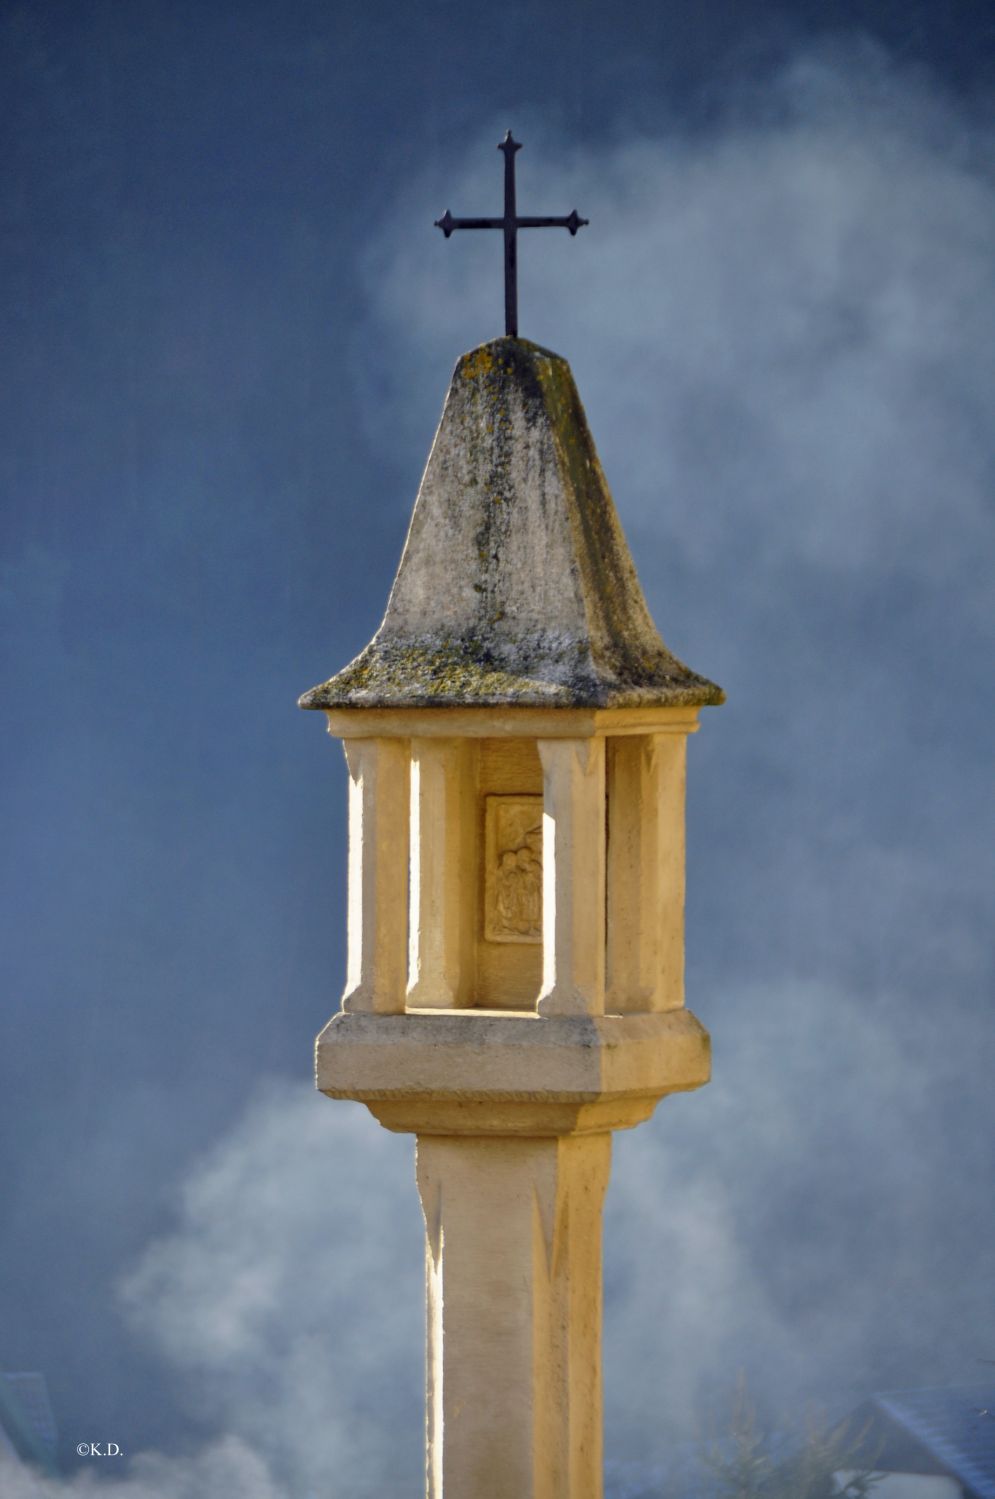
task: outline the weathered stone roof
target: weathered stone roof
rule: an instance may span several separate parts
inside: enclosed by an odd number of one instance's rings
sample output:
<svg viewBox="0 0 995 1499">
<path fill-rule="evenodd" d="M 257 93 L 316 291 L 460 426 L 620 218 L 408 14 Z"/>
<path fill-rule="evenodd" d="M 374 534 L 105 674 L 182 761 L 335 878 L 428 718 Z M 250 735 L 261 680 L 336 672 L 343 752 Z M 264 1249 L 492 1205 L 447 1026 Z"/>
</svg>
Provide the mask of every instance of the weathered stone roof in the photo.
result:
<svg viewBox="0 0 995 1499">
<path fill-rule="evenodd" d="M 691 671 L 666 649 L 651 619 L 566 360 L 522 339 L 495 339 L 462 357 L 457 364 L 416 502 L 406 542 L 383 622 L 370 644 L 343 670 L 299 699 L 304 708 L 510 705 L 563 707 L 696 706 L 723 702 L 722 689 Z"/>
</svg>

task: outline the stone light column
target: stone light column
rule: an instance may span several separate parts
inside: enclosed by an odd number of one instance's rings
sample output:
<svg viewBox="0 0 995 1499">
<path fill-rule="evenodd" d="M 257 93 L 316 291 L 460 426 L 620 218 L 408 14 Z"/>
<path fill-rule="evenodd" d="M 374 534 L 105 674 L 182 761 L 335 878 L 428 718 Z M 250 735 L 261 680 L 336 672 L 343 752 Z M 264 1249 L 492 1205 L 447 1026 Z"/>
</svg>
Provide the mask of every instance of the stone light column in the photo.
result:
<svg viewBox="0 0 995 1499">
<path fill-rule="evenodd" d="M 602 1494 L 601 1211 L 610 1168 L 611 1132 L 646 1120 L 662 1096 L 699 1087 L 709 1079 L 708 1035 L 683 1003 L 685 744 L 701 706 L 723 701 L 721 690 L 670 655 L 651 621 L 566 362 L 519 338 L 502 338 L 465 355 L 457 364 L 381 629 L 356 660 L 300 701 L 326 713 L 330 732 L 344 741 L 350 788 L 347 982 L 342 1006 L 317 1039 L 317 1086 L 330 1097 L 363 1101 L 386 1128 L 417 1135 L 417 1179 L 426 1227 L 427 1335 L 427 1492 L 430 1499 L 599 1499 Z"/>
</svg>

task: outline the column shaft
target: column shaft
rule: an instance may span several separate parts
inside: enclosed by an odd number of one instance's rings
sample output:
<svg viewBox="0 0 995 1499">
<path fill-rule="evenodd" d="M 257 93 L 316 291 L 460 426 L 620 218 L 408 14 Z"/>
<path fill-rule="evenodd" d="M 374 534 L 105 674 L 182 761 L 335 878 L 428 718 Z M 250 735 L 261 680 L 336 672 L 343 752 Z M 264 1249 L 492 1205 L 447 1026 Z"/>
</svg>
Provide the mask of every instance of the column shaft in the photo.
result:
<svg viewBox="0 0 995 1499">
<path fill-rule="evenodd" d="M 432 738 L 412 740 L 409 965 L 408 1005 L 418 1007 L 455 1007 L 472 1002 L 475 904 L 466 894 L 474 878 L 474 839 L 476 824 L 472 778 L 472 744 L 465 740 Z"/>
<path fill-rule="evenodd" d="M 404 1009 L 407 971 L 407 912 L 409 788 L 409 747 L 406 739 L 370 738 L 344 741 L 344 748 L 349 774 L 348 931 L 347 980 L 341 1008 L 353 1012 L 401 1013 Z"/>
<path fill-rule="evenodd" d="M 603 1135 L 537 1139 L 418 1136 L 417 1175 L 427 1232 L 428 1350 L 427 1474 L 429 1499 L 602 1499 L 601 1285 L 601 1212 L 610 1169 L 611 1136 Z"/>
<path fill-rule="evenodd" d="M 605 943 L 605 746 L 602 738 L 538 740 L 544 783 L 543 843 L 543 982 L 538 1005 L 542 1014 L 600 1014 L 604 1013 Z"/>
<path fill-rule="evenodd" d="M 684 900 L 684 816 L 686 741 L 684 733 L 619 737 L 609 740 L 608 767 L 607 943 L 606 1008 L 612 1013 L 669 1010 L 683 1006 Z"/>
<path fill-rule="evenodd" d="M 680 734 L 653 735 L 650 768 L 653 796 L 657 810 L 656 828 L 657 890 L 654 927 L 657 935 L 655 958 L 655 990 L 652 1008 L 661 1012 L 684 1006 L 685 902 L 685 821 L 687 736 Z"/>
</svg>

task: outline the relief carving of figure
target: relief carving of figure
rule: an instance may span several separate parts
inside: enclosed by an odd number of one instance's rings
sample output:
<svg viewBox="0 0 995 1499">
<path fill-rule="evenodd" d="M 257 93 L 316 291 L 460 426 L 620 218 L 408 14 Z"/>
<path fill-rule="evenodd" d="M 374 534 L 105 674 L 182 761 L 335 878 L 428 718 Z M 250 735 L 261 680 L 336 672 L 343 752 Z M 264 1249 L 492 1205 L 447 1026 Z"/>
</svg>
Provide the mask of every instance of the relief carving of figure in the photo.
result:
<svg viewBox="0 0 995 1499">
<path fill-rule="evenodd" d="M 542 944 L 542 902 L 543 802 L 540 794 L 489 794 L 485 801 L 484 937 L 488 942 Z"/>
<path fill-rule="evenodd" d="M 539 825 L 529 829 L 521 843 L 500 852 L 496 882 L 496 926 L 502 936 L 536 937 L 541 934 L 541 912 L 542 880 L 541 847 L 542 833 Z"/>
</svg>

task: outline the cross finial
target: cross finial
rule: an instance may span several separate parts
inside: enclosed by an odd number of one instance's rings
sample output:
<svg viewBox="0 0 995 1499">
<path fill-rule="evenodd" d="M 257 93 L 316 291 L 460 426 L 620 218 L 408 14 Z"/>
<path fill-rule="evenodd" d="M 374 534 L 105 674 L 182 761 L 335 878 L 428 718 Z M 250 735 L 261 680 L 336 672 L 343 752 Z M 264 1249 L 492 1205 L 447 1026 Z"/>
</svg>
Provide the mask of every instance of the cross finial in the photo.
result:
<svg viewBox="0 0 995 1499">
<path fill-rule="evenodd" d="M 517 284 L 517 231 L 524 228 L 565 227 L 572 236 L 590 221 L 580 217 L 575 209 L 566 217 L 518 216 L 516 206 L 515 155 L 521 148 L 509 129 L 498 147 L 505 157 L 503 218 L 454 218 L 449 210 L 435 223 L 448 239 L 455 229 L 502 229 L 504 233 L 505 260 L 505 331 L 507 336 L 518 337 Z"/>
</svg>

